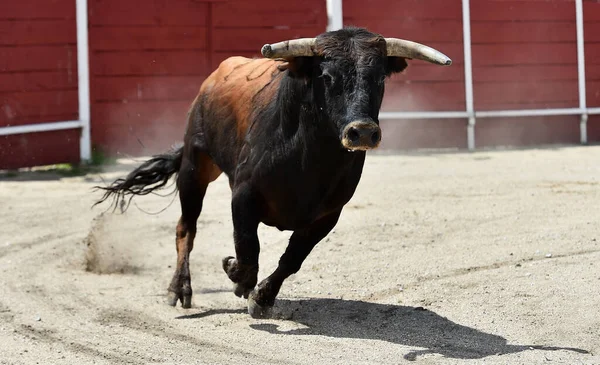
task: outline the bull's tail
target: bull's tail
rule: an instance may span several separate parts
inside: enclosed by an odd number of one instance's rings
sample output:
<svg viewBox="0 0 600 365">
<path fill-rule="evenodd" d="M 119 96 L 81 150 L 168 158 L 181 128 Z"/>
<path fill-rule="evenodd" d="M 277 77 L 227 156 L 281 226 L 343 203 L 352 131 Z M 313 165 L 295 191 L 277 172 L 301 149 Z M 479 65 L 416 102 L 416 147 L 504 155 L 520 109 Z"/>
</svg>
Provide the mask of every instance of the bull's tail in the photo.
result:
<svg viewBox="0 0 600 365">
<path fill-rule="evenodd" d="M 168 153 L 153 156 L 131 172 L 124 178 L 119 178 L 109 185 L 104 187 L 96 186 L 96 188 L 105 191 L 101 199 L 96 202 L 93 206 L 101 203 L 111 197 L 113 198 L 113 203 L 115 210 L 119 204 L 122 212 L 127 209 L 132 198 L 137 195 L 146 195 L 165 186 L 171 177 L 178 172 L 181 165 L 183 153 L 183 147 L 179 147 Z"/>
</svg>

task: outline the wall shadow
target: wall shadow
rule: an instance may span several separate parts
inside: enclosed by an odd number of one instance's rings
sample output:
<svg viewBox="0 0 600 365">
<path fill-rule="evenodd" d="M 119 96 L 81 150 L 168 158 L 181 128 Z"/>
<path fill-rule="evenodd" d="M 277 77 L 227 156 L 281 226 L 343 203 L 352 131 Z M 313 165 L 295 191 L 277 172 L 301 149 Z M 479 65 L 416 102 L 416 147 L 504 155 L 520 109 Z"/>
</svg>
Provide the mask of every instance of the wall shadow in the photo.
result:
<svg viewBox="0 0 600 365">
<path fill-rule="evenodd" d="M 575 348 L 532 345 L 510 345 L 505 338 L 455 323 L 448 319 L 421 307 L 400 306 L 339 299 L 313 299 L 297 301 L 283 300 L 276 301 L 275 317 L 287 312 L 282 316 L 308 327 L 289 331 L 279 331 L 277 324 L 265 323 L 250 324 L 251 328 L 275 334 L 292 335 L 318 335 L 339 338 L 378 340 L 406 346 L 420 348 L 404 355 L 404 359 L 415 361 L 419 355 L 436 353 L 448 358 L 465 359 L 481 359 L 489 356 L 516 353 L 532 349 L 550 351 L 563 350 L 586 354 L 590 354 L 586 350 Z"/>
</svg>

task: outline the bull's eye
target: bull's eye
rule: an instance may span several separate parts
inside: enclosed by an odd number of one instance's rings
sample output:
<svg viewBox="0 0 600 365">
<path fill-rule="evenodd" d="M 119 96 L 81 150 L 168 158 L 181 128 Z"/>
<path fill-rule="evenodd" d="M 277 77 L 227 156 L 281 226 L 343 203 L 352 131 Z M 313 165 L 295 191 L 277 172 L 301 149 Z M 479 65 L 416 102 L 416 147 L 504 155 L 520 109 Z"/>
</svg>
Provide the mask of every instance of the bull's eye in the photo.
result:
<svg viewBox="0 0 600 365">
<path fill-rule="evenodd" d="M 329 86 L 333 83 L 333 79 L 331 75 L 325 72 L 323 72 L 321 76 L 321 77 L 324 81 L 324 83 L 328 86 Z"/>
</svg>

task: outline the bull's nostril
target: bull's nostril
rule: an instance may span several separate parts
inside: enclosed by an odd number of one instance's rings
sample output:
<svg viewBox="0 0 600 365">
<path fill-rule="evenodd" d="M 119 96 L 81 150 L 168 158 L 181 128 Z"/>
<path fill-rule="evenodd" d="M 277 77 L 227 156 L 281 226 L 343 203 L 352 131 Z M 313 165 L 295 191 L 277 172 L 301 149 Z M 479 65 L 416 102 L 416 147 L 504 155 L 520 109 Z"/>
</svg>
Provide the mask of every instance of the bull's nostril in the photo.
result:
<svg viewBox="0 0 600 365">
<path fill-rule="evenodd" d="M 358 142 L 359 138 L 360 140 L 360 135 L 356 128 L 350 128 L 350 129 L 347 134 L 348 139 L 352 142 Z"/>
<path fill-rule="evenodd" d="M 377 144 L 379 142 L 380 136 L 379 132 L 377 131 L 372 134 L 371 139 L 373 144 Z"/>
</svg>

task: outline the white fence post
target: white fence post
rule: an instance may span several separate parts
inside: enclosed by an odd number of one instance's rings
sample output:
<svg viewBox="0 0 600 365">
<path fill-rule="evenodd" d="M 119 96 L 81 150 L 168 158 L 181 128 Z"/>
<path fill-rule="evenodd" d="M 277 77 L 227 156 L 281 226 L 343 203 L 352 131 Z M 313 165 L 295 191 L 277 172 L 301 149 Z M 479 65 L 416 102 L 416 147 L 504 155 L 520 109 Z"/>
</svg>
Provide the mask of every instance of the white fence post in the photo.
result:
<svg viewBox="0 0 600 365">
<path fill-rule="evenodd" d="M 91 157 L 90 106 L 89 62 L 88 25 L 88 19 L 87 0 L 76 0 L 77 47 L 78 83 L 79 119 L 81 123 L 80 152 L 80 158 L 82 162 L 90 161 Z"/>
<path fill-rule="evenodd" d="M 588 115 L 586 109 L 586 87 L 585 64 L 584 37 L 584 30 L 583 7 L 582 0 L 575 0 L 576 10 L 577 43 L 578 73 L 579 99 L 579 107 L 582 111 L 580 122 L 580 136 L 581 144 L 587 144 L 587 125 Z"/>
<path fill-rule="evenodd" d="M 342 0 L 326 0 L 327 7 L 328 21 L 327 31 L 337 30 L 343 28 L 343 5 Z"/>
<path fill-rule="evenodd" d="M 471 40 L 470 13 L 470 0 L 462 0 L 463 41 L 464 55 L 465 87 L 466 109 L 468 115 L 467 138 L 468 149 L 471 150 L 475 149 L 475 128 L 476 120 L 474 110 L 473 90 L 472 67 Z"/>
</svg>

